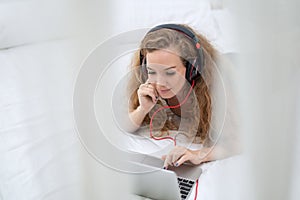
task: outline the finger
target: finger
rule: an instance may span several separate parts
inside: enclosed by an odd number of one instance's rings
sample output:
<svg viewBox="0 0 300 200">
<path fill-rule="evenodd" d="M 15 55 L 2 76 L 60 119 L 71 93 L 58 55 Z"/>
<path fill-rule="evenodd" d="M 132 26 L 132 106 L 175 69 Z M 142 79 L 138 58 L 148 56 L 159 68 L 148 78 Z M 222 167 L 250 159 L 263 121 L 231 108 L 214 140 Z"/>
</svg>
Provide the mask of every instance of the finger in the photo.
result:
<svg viewBox="0 0 300 200">
<path fill-rule="evenodd" d="M 154 87 L 150 84 L 152 83 L 143 83 L 145 84 L 141 84 L 139 87 L 139 89 L 144 88 L 150 88 Z"/>
<path fill-rule="evenodd" d="M 181 155 L 180 159 L 175 162 L 175 166 L 178 167 L 184 163 L 185 162 L 189 160 L 190 160 L 190 156 L 187 154 L 186 154 L 182 156 Z"/>
<path fill-rule="evenodd" d="M 150 86 L 149 88 L 153 90 L 152 91 L 155 95 L 156 96 L 156 100 L 158 100 L 159 95 L 155 87 L 151 85 Z"/>
<path fill-rule="evenodd" d="M 166 160 L 167 155 L 163 155 L 162 157 L 161 155 L 161 159 L 164 161 Z M 167 169 L 167 166 L 165 166 L 165 162 L 163 165 L 163 169 Z"/>
<path fill-rule="evenodd" d="M 151 97 L 153 103 L 156 103 L 157 99 L 155 95 L 151 89 L 150 89 L 144 88 L 146 89 L 143 89 L 139 91 L 139 95 L 142 97 L 147 97 L 147 96 Z"/>
<path fill-rule="evenodd" d="M 168 154 L 165 159 L 164 166 L 163 167 L 164 169 L 168 169 L 168 166 L 172 165 L 171 158 L 170 154 L 169 156 Z"/>
<path fill-rule="evenodd" d="M 181 146 L 176 146 L 171 152 L 173 156 L 172 162 L 173 160 L 174 164 L 176 160 L 177 161 L 181 156 L 185 154 L 186 150 L 186 148 Z"/>
<path fill-rule="evenodd" d="M 172 163 L 175 167 L 176 165 L 176 163 L 179 158 L 183 156 L 183 153 L 179 152 L 174 152 L 172 158 Z"/>
<path fill-rule="evenodd" d="M 154 85 L 150 83 L 147 84 L 146 83 L 144 87 L 148 89 L 151 89 L 157 98 L 158 98 L 159 95 Z"/>
<path fill-rule="evenodd" d="M 154 81 L 149 79 L 148 78 L 144 84 L 154 84 Z"/>
<path fill-rule="evenodd" d="M 154 84 L 148 81 L 150 80 L 147 80 L 144 84 L 140 85 L 147 88 L 152 88 L 154 93 L 155 93 L 156 97 L 158 97 L 159 96 L 157 91 L 156 90 L 154 85 L 152 85 Z"/>
<path fill-rule="evenodd" d="M 154 86 L 150 85 L 146 85 L 141 88 L 144 90 L 148 90 L 152 92 L 157 96 L 157 92 Z"/>
</svg>

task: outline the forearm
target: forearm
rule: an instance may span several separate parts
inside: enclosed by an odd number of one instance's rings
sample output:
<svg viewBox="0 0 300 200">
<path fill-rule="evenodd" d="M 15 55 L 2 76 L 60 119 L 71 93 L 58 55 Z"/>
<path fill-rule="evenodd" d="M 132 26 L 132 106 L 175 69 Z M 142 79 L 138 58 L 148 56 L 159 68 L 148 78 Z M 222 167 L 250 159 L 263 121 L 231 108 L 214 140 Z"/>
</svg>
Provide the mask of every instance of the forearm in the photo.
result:
<svg viewBox="0 0 300 200">
<path fill-rule="evenodd" d="M 131 132 L 132 133 L 138 130 L 140 127 L 147 113 L 148 112 L 145 112 L 140 106 L 136 108 L 136 109 L 129 113 L 130 123 L 127 128 L 127 132 Z"/>
<path fill-rule="evenodd" d="M 236 155 L 240 153 L 240 150 L 238 149 L 225 149 L 224 147 L 216 145 L 217 146 L 211 147 L 206 147 L 199 150 L 196 150 L 195 153 L 198 156 L 199 160 L 201 163 L 206 162 L 213 161 L 221 159 L 224 159 L 234 155 Z"/>
</svg>

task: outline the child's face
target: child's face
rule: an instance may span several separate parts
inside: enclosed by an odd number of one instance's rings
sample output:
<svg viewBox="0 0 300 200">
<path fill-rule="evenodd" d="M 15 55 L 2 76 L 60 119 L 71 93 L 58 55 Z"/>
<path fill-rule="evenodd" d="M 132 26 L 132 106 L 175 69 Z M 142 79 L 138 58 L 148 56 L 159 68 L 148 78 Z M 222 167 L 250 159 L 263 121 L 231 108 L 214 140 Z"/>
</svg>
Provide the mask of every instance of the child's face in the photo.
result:
<svg viewBox="0 0 300 200">
<path fill-rule="evenodd" d="M 185 83 L 185 75 L 186 69 L 178 55 L 167 50 L 156 50 L 146 54 L 147 65 L 148 77 L 148 82 L 154 85 L 159 95 L 160 96 L 165 99 L 168 99 L 175 96 L 178 93 Z"/>
</svg>

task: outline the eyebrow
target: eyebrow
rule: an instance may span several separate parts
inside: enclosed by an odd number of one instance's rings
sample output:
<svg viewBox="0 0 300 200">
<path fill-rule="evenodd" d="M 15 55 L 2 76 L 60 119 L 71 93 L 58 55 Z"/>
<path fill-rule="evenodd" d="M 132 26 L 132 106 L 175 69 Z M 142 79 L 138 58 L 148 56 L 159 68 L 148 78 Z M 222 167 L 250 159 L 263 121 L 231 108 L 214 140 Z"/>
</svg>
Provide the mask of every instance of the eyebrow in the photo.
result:
<svg viewBox="0 0 300 200">
<path fill-rule="evenodd" d="M 173 66 L 169 67 L 163 70 L 166 70 L 164 71 L 171 69 L 176 68 L 176 66 Z M 153 70 L 152 68 L 147 66 L 148 69 Z"/>
</svg>

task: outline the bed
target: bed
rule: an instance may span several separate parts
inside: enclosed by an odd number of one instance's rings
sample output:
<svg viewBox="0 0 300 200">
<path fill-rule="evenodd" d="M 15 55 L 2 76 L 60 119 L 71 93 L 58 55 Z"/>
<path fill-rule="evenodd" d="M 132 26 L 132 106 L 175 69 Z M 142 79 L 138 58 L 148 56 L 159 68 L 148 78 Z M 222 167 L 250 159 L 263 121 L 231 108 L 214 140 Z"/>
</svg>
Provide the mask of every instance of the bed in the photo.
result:
<svg viewBox="0 0 300 200">
<path fill-rule="evenodd" d="M 67 1 L 62 1 L 61 6 L 57 8 L 56 3 L 43 2 L 29 1 L 4 1 L 0 3 L 0 90 L 1 94 L 0 105 L 0 200 L 69 199 L 119 199 L 120 195 L 127 192 L 121 189 L 123 185 L 116 185 L 121 190 L 120 194 L 112 194 L 114 183 L 104 184 L 100 177 L 106 173 L 116 180 L 125 176 L 105 168 L 93 160 L 84 148 L 76 130 L 72 101 L 74 88 L 83 58 L 95 43 L 79 48 L 78 43 L 69 37 L 74 27 L 63 27 L 69 22 L 70 18 L 64 18 Z M 139 28 L 148 28 L 159 23 L 168 22 L 188 23 L 207 36 L 222 53 L 236 53 L 237 49 L 231 30 L 233 25 L 230 19 L 230 12 L 221 5 L 214 6 L 208 1 L 191 1 L 187 3 L 176 1 L 168 3 L 148 1 L 132 1 L 125 5 L 113 0 L 110 6 L 112 18 L 108 32 L 113 35 Z M 240 184 L 239 167 L 243 159 L 241 155 L 203 165 L 203 173 L 199 180 L 198 199 L 204 200 L 223 199 L 240 199 L 239 192 L 235 190 Z M 144 144 L 138 139 L 129 137 L 124 148 L 134 151 L 139 151 Z M 53 18 L 51 14 L 54 8 L 59 13 Z M 152 11 L 147 13 L 140 7 L 146 7 Z M 125 179 L 119 183 L 127 184 Z M 102 186 L 103 190 L 98 190 L 98 186 Z M 128 62 L 128 57 L 121 62 Z M 181 8 L 181 12 L 173 12 Z M 169 11 L 162 14 L 162 10 Z M 37 20 L 40 16 L 44 20 Z M 102 38 L 94 41 L 102 41 Z"/>
</svg>

